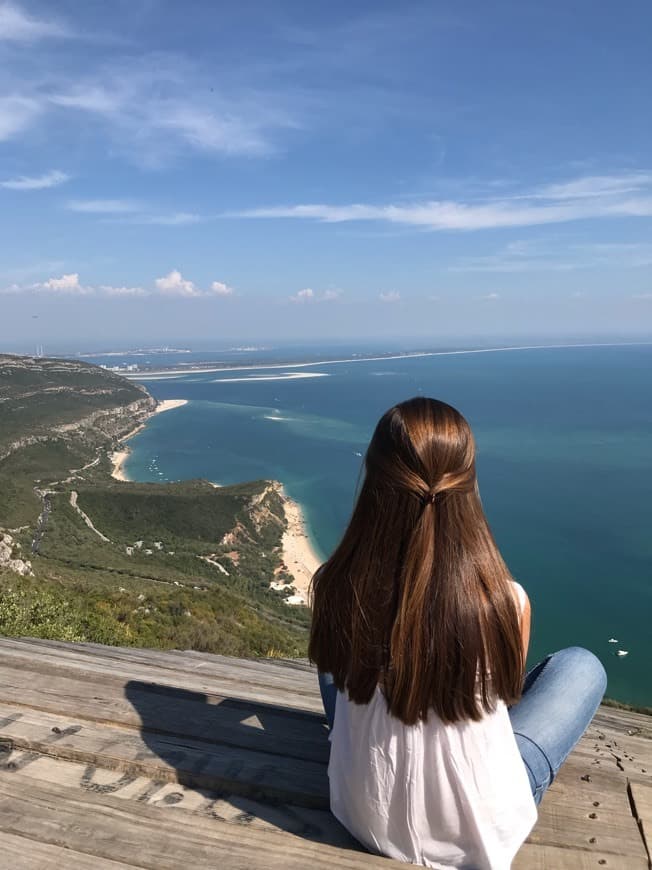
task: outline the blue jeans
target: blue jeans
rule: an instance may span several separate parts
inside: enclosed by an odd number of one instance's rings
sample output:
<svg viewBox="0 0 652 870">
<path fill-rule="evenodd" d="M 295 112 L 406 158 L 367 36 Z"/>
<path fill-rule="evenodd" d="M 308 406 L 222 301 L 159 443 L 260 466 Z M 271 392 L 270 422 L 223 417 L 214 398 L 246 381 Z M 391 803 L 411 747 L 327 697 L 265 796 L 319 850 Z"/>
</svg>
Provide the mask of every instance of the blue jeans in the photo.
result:
<svg viewBox="0 0 652 870">
<path fill-rule="evenodd" d="M 590 723 L 604 695 L 607 680 L 604 668 L 595 655 L 581 647 L 570 647 L 548 656 L 529 671 L 525 678 L 522 698 L 508 711 L 518 747 L 527 771 L 533 796 L 538 805 L 563 763 Z M 331 675 L 319 673 L 319 684 L 329 728 L 333 728 L 337 691 Z"/>
</svg>

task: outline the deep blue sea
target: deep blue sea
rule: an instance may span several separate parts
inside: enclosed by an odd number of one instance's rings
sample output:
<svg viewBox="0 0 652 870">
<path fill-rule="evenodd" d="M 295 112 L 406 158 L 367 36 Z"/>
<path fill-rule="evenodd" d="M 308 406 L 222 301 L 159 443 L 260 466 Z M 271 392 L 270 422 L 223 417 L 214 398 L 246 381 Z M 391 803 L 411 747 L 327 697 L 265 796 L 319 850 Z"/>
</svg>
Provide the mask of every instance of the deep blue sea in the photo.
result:
<svg viewBox="0 0 652 870">
<path fill-rule="evenodd" d="M 156 416 L 132 442 L 126 470 L 131 479 L 157 481 L 201 477 L 224 484 L 258 478 L 278 478 L 304 509 L 314 542 L 324 557 L 333 549 L 350 515 L 363 454 L 378 417 L 392 404 L 420 393 L 453 403 L 470 421 L 477 440 L 480 490 L 490 524 L 511 572 L 527 589 L 532 603 L 533 623 L 530 663 L 559 647 L 578 644 L 592 649 L 607 666 L 610 697 L 652 706 L 652 345 L 517 350 L 422 357 L 221 372 L 190 373 L 179 376 L 141 379 L 156 398 L 188 398 L 189 405 Z M 627 650 L 628 656 L 616 657 L 616 649 Z"/>
</svg>

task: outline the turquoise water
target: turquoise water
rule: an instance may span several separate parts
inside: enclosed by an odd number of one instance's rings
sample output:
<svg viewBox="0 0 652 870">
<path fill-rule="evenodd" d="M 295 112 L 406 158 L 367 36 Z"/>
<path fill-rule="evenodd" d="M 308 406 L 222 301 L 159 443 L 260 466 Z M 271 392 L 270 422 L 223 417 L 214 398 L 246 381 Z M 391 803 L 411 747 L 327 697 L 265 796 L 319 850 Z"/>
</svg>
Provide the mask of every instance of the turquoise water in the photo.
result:
<svg viewBox="0 0 652 870">
<path fill-rule="evenodd" d="M 325 557 L 335 545 L 349 517 L 364 450 L 378 418 L 390 405 L 421 392 L 457 406 L 471 423 L 477 439 L 480 489 L 489 521 L 511 571 L 529 592 L 533 609 L 532 662 L 551 650 L 574 643 L 589 647 L 603 660 L 609 674 L 609 695 L 630 702 L 652 705 L 650 618 L 652 614 L 652 346 L 615 346 L 543 349 L 332 364 L 316 363 L 310 367 L 203 373 L 142 381 L 157 398 L 188 398 L 187 406 L 154 417 L 145 429 L 129 443 L 133 450 L 125 470 L 135 480 L 172 480 L 203 477 L 223 484 L 257 478 L 278 478 L 302 505 L 316 546 Z M 286 378 L 296 373 L 320 373 L 322 377 Z M 630 651 L 627 657 L 615 657 L 618 648 Z"/>
</svg>

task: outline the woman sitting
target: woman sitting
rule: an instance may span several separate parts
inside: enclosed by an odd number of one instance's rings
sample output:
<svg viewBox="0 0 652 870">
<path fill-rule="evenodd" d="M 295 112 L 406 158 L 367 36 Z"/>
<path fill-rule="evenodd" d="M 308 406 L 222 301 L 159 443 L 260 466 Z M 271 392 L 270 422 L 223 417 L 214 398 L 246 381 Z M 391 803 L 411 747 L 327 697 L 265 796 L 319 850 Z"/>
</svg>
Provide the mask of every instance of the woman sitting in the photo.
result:
<svg viewBox="0 0 652 870">
<path fill-rule="evenodd" d="M 407 862 L 435 868 L 507 868 L 537 819 L 536 805 L 594 715 L 606 688 L 605 670 L 593 654 L 578 647 L 551 654 L 524 676 L 530 629 L 530 604 L 524 589 L 512 579 L 494 541 L 481 505 L 476 478 L 474 440 L 467 421 L 453 407 L 433 399 L 417 397 L 391 408 L 378 423 L 365 457 L 365 475 L 350 522 L 337 549 L 313 577 L 313 618 L 309 655 L 318 667 L 331 744 L 329 768 L 331 810 L 344 826 L 370 850 Z"/>
</svg>

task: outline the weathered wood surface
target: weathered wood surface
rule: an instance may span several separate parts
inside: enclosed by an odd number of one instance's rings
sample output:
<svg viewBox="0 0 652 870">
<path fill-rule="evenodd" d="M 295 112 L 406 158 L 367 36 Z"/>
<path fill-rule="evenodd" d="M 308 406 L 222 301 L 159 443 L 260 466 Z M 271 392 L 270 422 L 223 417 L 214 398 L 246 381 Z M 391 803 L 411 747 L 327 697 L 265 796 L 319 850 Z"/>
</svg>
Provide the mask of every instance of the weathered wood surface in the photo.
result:
<svg viewBox="0 0 652 870">
<path fill-rule="evenodd" d="M 243 868 L 399 867 L 398 863 L 364 853 L 328 811 L 327 736 L 315 674 L 305 662 L 251 661 L 197 653 L 126 649 L 0 638 L 0 868 L 61 867 L 97 868 L 211 866 L 231 870 Z M 515 870 L 579 870 L 604 866 L 613 870 L 636 870 L 648 867 L 645 837 L 652 824 L 652 719 L 603 707 L 543 800 L 536 827 L 514 863 Z"/>
</svg>

